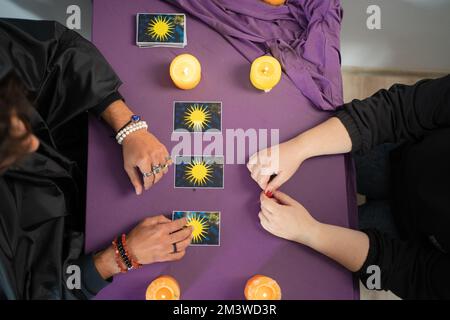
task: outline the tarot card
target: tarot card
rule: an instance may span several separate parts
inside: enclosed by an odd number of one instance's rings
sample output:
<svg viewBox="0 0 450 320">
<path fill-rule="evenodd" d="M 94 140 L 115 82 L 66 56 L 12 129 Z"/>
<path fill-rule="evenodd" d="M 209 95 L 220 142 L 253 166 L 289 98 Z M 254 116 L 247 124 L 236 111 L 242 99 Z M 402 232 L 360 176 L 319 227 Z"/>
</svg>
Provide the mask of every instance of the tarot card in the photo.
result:
<svg viewBox="0 0 450 320">
<path fill-rule="evenodd" d="M 193 132 L 220 133 L 222 129 L 222 102 L 195 102 L 174 101 L 174 120 L 173 131 L 182 130 Z"/>
<path fill-rule="evenodd" d="M 224 188 L 224 156 L 175 156 L 175 188 Z"/>
<path fill-rule="evenodd" d="M 141 47 L 156 47 L 160 46 L 171 47 L 183 47 L 187 45 L 186 30 L 186 16 L 183 14 L 139 13 L 135 16 L 137 20 L 136 40 L 137 45 Z"/>
<path fill-rule="evenodd" d="M 180 219 L 181 218 L 186 217 L 188 221 L 187 225 L 193 227 L 193 237 L 191 245 L 196 246 L 220 246 L 220 211 L 174 211 L 172 215 L 172 220 Z"/>
</svg>

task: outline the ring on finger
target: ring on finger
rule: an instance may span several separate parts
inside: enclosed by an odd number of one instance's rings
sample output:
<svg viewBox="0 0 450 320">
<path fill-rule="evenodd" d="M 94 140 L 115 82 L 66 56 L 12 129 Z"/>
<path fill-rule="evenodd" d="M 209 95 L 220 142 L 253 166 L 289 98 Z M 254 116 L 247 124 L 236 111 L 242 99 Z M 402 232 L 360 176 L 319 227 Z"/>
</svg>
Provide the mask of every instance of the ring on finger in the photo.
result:
<svg viewBox="0 0 450 320">
<path fill-rule="evenodd" d="M 173 245 L 173 253 L 177 253 L 178 252 L 177 249 L 176 243 L 171 244 Z"/>
<path fill-rule="evenodd" d="M 154 173 L 152 172 L 146 172 L 142 173 L 142 174 L 144 178 L 148 178 L 152 176 Z"/>
<path fill-rule="evenodd" d="M 152 166 L 152 170 L 153 174 L 156 174 L 154 175 L 158 174 L 161 170 L 161 166 L 159 165 L 154 165 L 156 166 Z"/>
</svg>

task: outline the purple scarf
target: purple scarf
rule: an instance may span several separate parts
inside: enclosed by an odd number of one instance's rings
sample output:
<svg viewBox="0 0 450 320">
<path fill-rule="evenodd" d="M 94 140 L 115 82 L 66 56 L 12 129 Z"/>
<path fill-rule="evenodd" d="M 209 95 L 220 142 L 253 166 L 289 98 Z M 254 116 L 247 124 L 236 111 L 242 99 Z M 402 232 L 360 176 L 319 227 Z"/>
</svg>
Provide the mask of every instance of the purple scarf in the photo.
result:
<svg viewBox="0 0 450 320">
<path fill-rule="evenodd" d="M 267 4 L 260 0 L 164 0 L 179 7 L 207 24 L 222 35 L 245 57 L 250 61 L 262 55 L 270 53 L 280 61 L 284 71 L 302 93 L 317 107 L 324 110 L 333 110 L 342 103 L 342 83 L 340 69 L 340 27 L 342 12 L 339 0 L 287 0 L 286 5 L 276 7 Z"/>
</svg>

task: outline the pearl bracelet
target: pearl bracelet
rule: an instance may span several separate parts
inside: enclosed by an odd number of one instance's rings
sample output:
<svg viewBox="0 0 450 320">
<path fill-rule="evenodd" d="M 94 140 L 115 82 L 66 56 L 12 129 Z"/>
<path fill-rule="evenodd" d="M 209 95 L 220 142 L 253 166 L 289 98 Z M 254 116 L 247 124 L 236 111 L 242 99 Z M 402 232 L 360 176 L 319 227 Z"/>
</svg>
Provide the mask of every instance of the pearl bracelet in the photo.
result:
<svg viewBox="0 0 450 320">
<path fill-rule="evenodd" d="M 144 121 L 137 121 L 139 122 L 134 122 L 128 125 L 117 133 L 116 138 L 117 143 L 121 145 L 123 141 L 129 134 L 139 130 L 145 129 L 145 131 L 148 127 L 147 123 Z"/>
</svg>

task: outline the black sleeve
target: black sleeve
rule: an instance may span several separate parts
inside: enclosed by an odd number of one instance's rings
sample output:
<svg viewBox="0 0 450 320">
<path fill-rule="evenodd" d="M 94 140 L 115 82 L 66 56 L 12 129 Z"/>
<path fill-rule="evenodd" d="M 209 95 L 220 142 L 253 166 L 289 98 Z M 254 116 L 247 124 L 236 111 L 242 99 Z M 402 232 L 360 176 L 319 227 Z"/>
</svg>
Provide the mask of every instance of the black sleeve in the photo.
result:
<svg viewBox="0 0 450 320">
<path fill-rule="evenodd" d="M 74 118 L 82 112 L 91 111 L 98 115 L 112 102 L 112 98 L 121 99 L 118 89 L 122 82 L 107 61 L 95 46 L 76 32 L 68 29 L 59 23 L 51 21 L 38 21 L 14 19 L 0 19 L 0 56 L 20 77 L 33 97 L 36 108 L 49 126 L 50 130 L 54 130 Z"/>
<path fill-rule="evenodd" d="M 117 91 L 111 94 L 100 102 L 100 103 L 90 110 L 91 113 L 98 117 L 100 117 L 103 112 L 108 108 L 110 104 L 118 100 L 124 100 L 121 94 Z"/>
<path fill-rule="evenodd" d="M 103 279 L 97 270 L 95 266 L 93 258 L 93 254 L 90 254 L 82 256 L 77 260 L 72 263 L 80 266 L 81 272 L 81 291 L 78 295 L 79 297 L 83 297 L 83 299 L 91 299 L 96 296 L 99 291 L 108 285 L 112 282 L 112 278 L 107 280 Z"/>
<path fill-rule="evenodd" d="M 437 249 L 432 244 L 427 241 L 419 242 L 409 242 L 391 238 L 388 234 L 383 234 L 378 231 L 370 229 L 371 230 L 362 230 L 369 236 L 370 242 L 369 253 L 363 267 L 357 272 L 363 284 L 367 286 L 367 280 L 371 273 L 367 273 L 367 268 L 372 265 L 378 266 L 381 271 L 381 290 L 390 290 L 403 299 L 450 299 L 450 257 Z"/>
<path fill-rule="evenodd" d="M 364 100 L 355 100 L 342 106 L 336 114 L 348 131 L 352 140 L 353 150 L 365 152 L 382 143 L 391 142 L 397 143 L 407 140 L 415 140 L 422 137 L 432 130 L 445 127 L 450 127 L 450 75 L 436 80 L 423 80 L 411 86 L 396 84 L 388 90 L 380 90 L 371 97 Z"/>
</svg>

